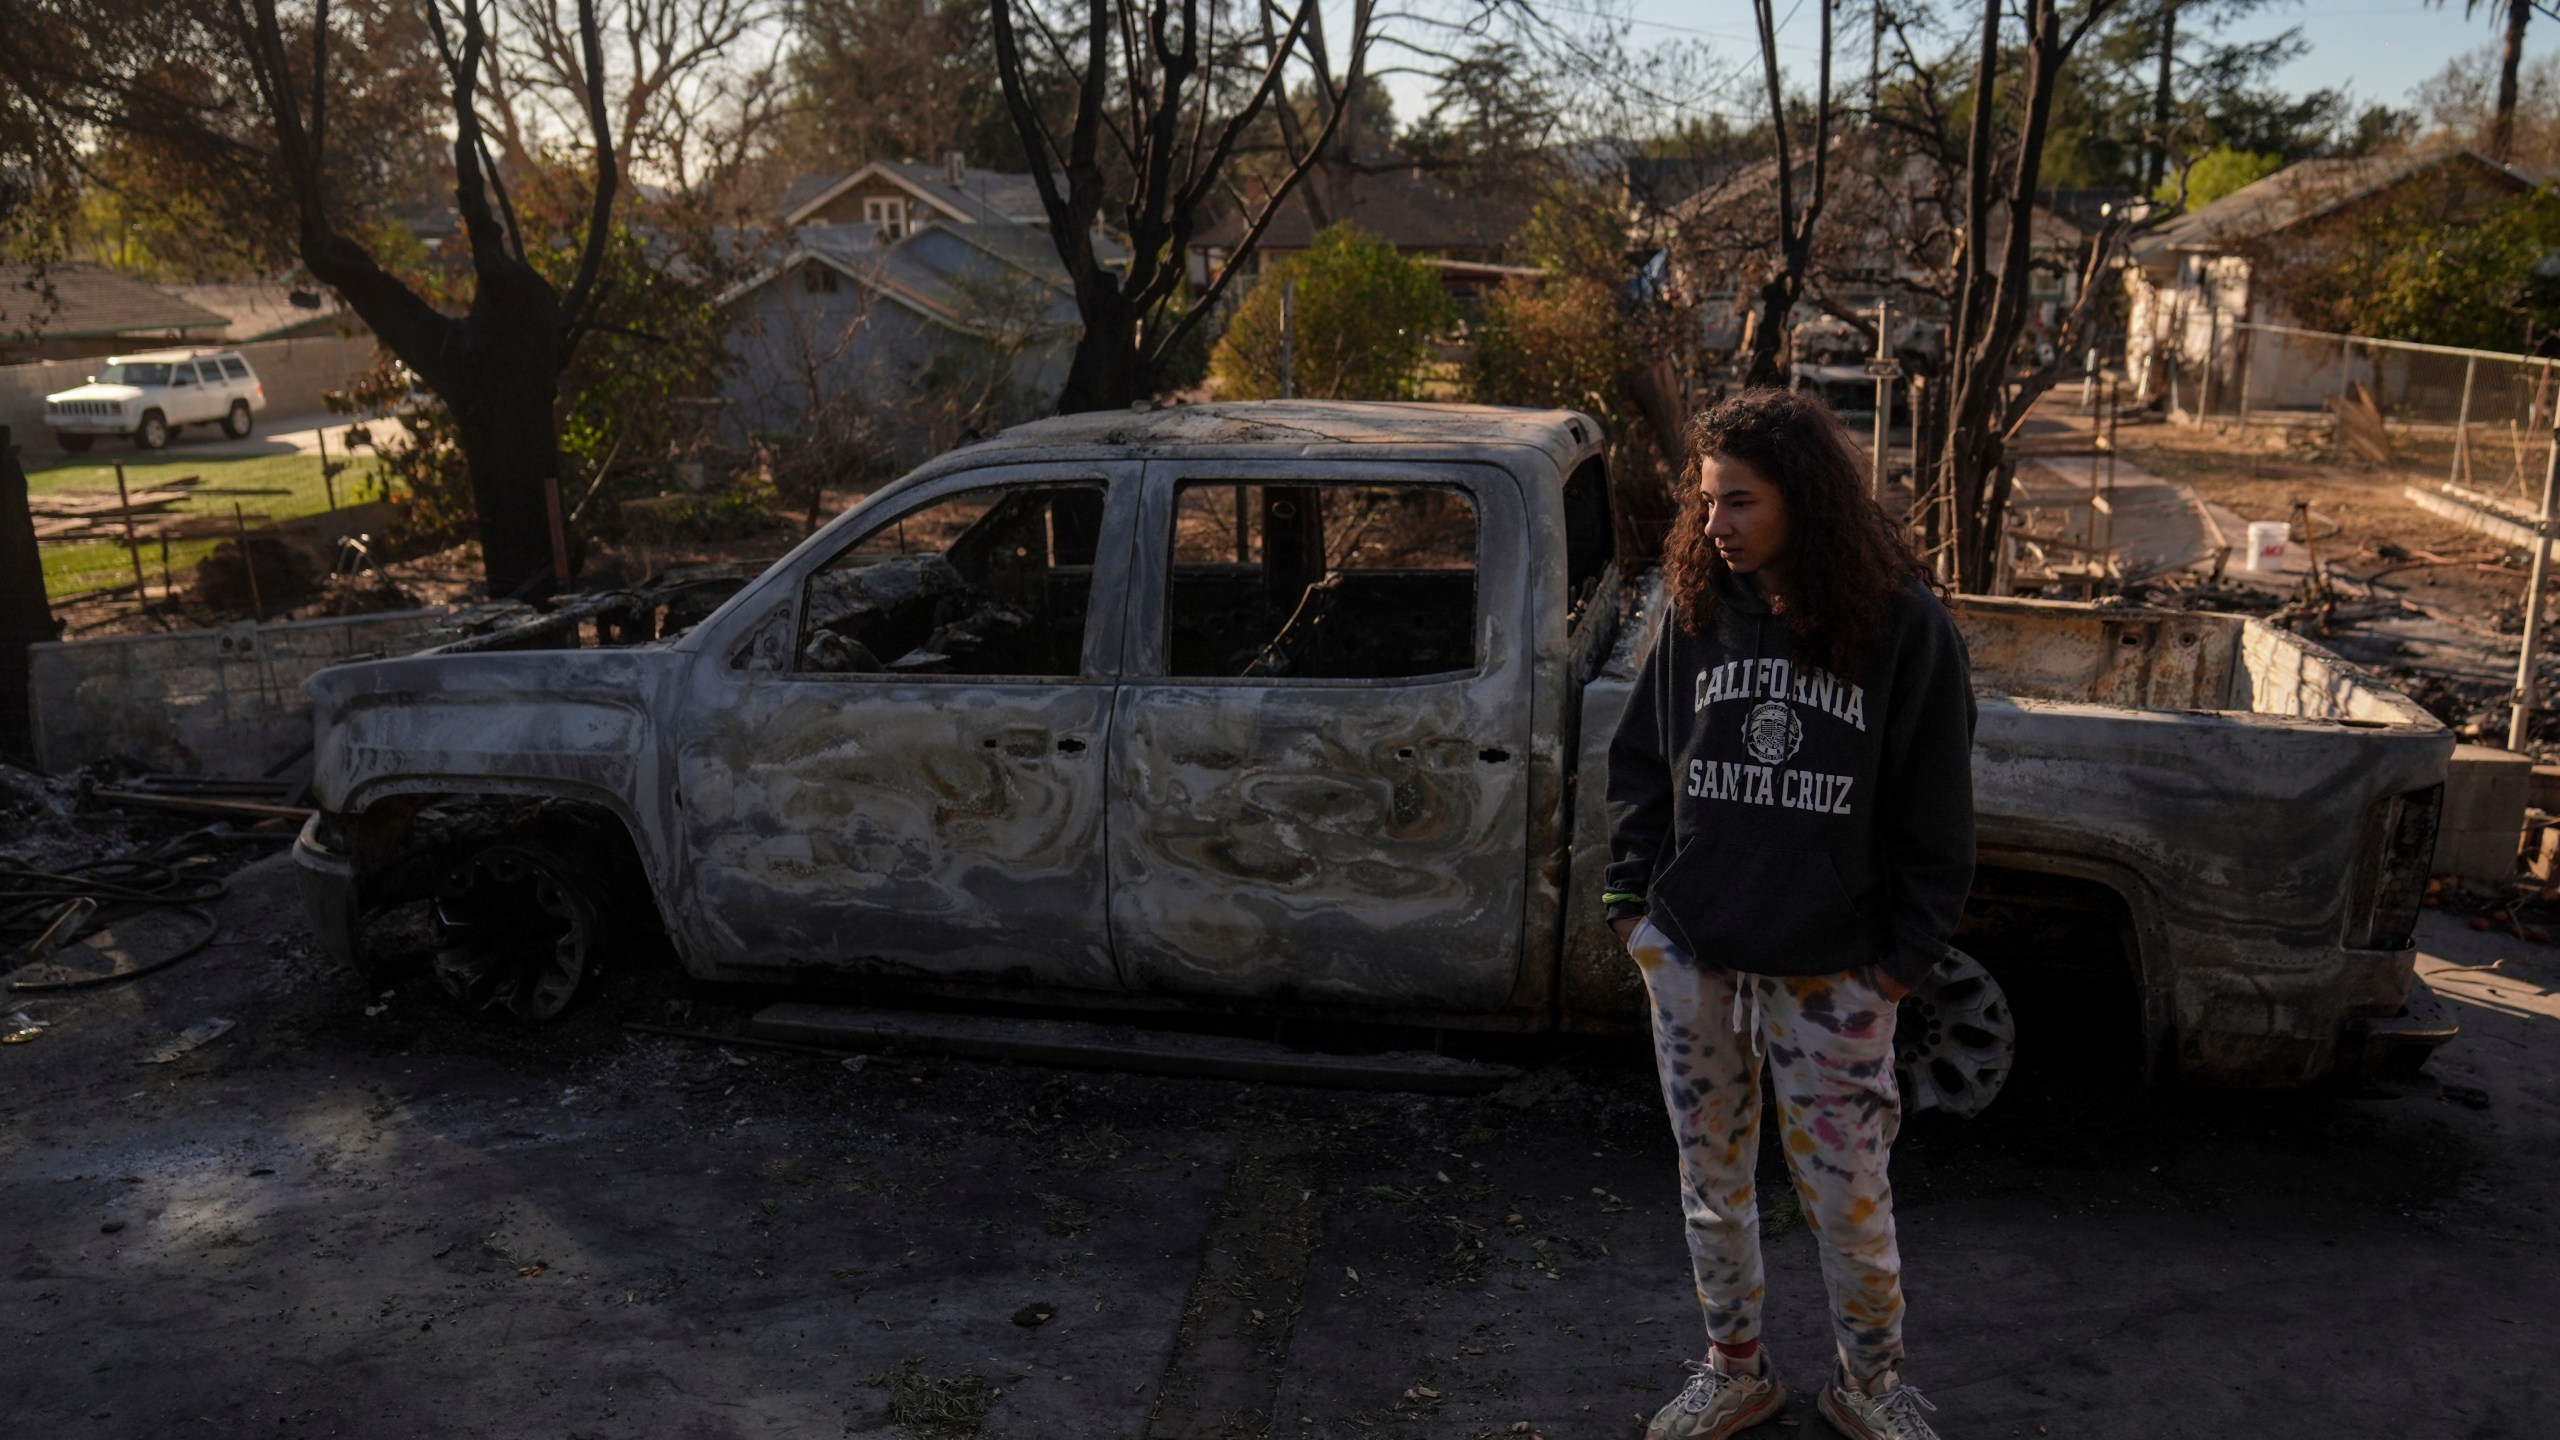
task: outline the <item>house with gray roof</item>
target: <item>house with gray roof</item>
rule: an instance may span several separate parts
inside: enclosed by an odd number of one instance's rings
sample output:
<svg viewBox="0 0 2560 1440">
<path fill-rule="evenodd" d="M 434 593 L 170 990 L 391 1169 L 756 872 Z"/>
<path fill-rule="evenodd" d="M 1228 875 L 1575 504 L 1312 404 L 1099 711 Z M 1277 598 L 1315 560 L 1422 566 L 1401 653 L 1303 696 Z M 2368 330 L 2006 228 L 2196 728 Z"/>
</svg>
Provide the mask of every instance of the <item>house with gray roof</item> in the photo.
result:
<svg viewBox="0 0 2560 1440">
<path fill-rule="evenodd" d="M 2284 289 L 2285 270 L 2316 262 L 2359 224 L 2404 205 L 2441 220 L 2483 219 L 2536 188 L 2533 178 L 2472 150 L 2447 150 L 2419 154 L 2321 159 L 2299 162 L 2143 233 L 2131 242 L 2123 271 L 2128 303 L 2125 363 L 2141 404 L 2165 401 L 2179 413 L 2200 412 L 2210 395 L 2214 409 L 2245 391 L 2253 408 L 2317 407 L 2355 380 L 2373 381 L 2371 358 L 2350 358 L 2335 341 L 2313 342 L 2235 330 L 2236 324 L 2297 326 Z"/>
<path fill-rule="evenodd" d="M 803 176 L 790 185 L 779 211 L 783 226 L 867 226 L 889 242 L 928 224 L 962 225 L 1003 222 L 1045 231 L 1050 222 L 1032 176 L 970 167 L 955 155 L 940 164 L 878 160 L 845 174 Z"/>
<path fill-rule="evenodd" d="M 74 359 L 183 343 L 218 335 L 229 319 L 139 280 L 91 263 L 0 265 L 0 365 L 48 359 Z"/>
<path fill-rule="evenodd" d="M 917 463 L 971 431 L 988 431 L 1051 411 L 1062 388 L 1081 326 L 1073 292 L 1047 233 L 998 216 L 960 223 L 936 215 L 883 243 L 878 223 L 804 223 L 792 236 L 785 255 L 720 296 L 727 352 L 722 429 L 730 442 L 861 429 L 876 437 L 875 462 L 885 470 Z"/>
<path fill-rule="evenodd" d="M 1310 249 L 1316 232 L 1345 220 L 1439 269 L 1446 292 L 1461 297 L 1476 295 L 1512 277 L 1539 275 L 1536 268 L 1505 263 L 1510 243 L 1530 214 L 1530 202 L 1513 196 L 1483 194 L 1462 189 L 1417 165 L 1397 164 L 1348 171 L 1336 177 L 1309 177 L 1283 199 L 1247 258 L 1240 279 L 1261 276 L 1273 263 Z M 1248 225 L 1247 211 L 1231 207 L 1212 220 L 1190 241 L 1190 272 L 1195 284 L 1205 284 L 1232 263 Z M 1249 205 L 1257 212 L 1263 203 L 1257 181 Z M 1321 183 L 1327 189 L 1321 205 L 1310 190 Z"/>
</svg>

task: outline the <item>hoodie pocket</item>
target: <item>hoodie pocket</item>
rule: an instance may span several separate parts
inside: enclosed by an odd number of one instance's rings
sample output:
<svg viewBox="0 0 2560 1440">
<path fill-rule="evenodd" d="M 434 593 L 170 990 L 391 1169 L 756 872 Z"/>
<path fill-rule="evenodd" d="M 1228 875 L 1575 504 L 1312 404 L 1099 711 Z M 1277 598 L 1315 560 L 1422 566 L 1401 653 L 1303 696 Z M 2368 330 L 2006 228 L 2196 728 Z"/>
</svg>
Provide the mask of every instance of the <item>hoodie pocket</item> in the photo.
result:
<svg viewBox="0 0 2560 1440">
<path fill-rule="evenodd" d="M 1879 926 L 1844 883 L 1834 857 L 1826 850 L 1800 850 L 1694 841 L 1680 850 L 1650 888 L 1649 916 L 1683 949 L 1709 966 L 1766 974 L 1828 973 L 1869 962 L 1879 953 Z"/>
</svg>

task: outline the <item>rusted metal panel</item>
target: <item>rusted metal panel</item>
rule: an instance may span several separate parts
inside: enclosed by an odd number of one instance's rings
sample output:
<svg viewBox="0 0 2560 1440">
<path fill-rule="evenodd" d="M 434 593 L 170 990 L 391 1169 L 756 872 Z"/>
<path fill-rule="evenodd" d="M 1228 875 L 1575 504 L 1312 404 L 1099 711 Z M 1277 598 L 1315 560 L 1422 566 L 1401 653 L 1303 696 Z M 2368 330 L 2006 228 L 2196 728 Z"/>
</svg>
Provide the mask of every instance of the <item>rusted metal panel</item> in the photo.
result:
<svg viewBox="0 0 2560 1440">
<path fill-rule="evenodd" d="M 2126 708 L 2171 710 L 2248 708 L 2232 691 L 2241 617 L 2174 612 L 2139 612 L 2054 603 L 1962 597 L 1952 606 L 1970 651 L 1978 689 L 2026 699 L 2065 699 Z"/>
<path fill-rule="evenodd" d="M 1380 465 L 1375 455 L 1358 461 L 1152 462 L 1130 593 L 1129 661 L 1114 726 L 1110 841 L 1112 941 L 1131 989 L 1222 998 L 1357 1000 L 1394 1008 L 1497 1009 L 1514 993 L 1519 976 L 1528 836 L 1531 656 L 1526 515 L 1518 479 L 1500 466 Z M 1387 481 L 1455 486 L 1473 498 L 1478 519 L 1476 672 L 1461 677 L 1378 680 L 1168 678 L 1165 615 L 1175 485 L 1186 480 L 1259 484 Z"/>
<path fill-rule="evenodd" d="M 864 508 L 861 521 L 828 530 L 829 543 L 795 553 L 756 594 L 785 602 L 845 546 L 964 491 L 1091 481 L 1105 485 L 1103 543 L 1096 556 L 1081 676 L 1049 679 L 794 673 L 768 665 L 727 663 L 716 647 L 691 670 L 674 766 L 683 803 L 681 945 L 705 973 L 743 974 L 813 968 L 1103 990 L 1118 988 L 1105 911 L 1104 783 L 1127 549 L 1139 498 L 1137 465 L 995 465 L 949 472 Z M 749 609 L 738 628 L 746 645 L 773 623 Z"/>
<path fill-rule="evenodd" d="M 2453 736 L 2414 703 L 2314 644 L 2257 620 L 1965 597 L 1953 605 L 1974 649 L 1982 709 L 1974 767 L 1981 843 L 2022 855 L 2102 863 L 2143 878 L 2167 955 L 2146 968 L 2149 983 L 2165 989 L 2180 1074 L 2200 1082 L 2300 1084 L 2327 1072 L 2358 1016 L 2391 1014 L 2406 996 L 2414 953 L 2404 948 L 2368 949 L 2375 889 L 2386 881 L 2367 860 L 2376 813 L 2442 783 Z"/>
<path fill-rule="evenodd" d="M 1112 691 L 1108 683 L 930 685 L 855 677 L 757 677 L 728 694 L 700 693 L 678 754 L 688 872 L 681 921 L 686 949 L 731 970 L 821 968 L 880 973 L 915 971 L 1093 988 L 1116 987 L 1103 908 L 1103 751 Z"/>
</svg>

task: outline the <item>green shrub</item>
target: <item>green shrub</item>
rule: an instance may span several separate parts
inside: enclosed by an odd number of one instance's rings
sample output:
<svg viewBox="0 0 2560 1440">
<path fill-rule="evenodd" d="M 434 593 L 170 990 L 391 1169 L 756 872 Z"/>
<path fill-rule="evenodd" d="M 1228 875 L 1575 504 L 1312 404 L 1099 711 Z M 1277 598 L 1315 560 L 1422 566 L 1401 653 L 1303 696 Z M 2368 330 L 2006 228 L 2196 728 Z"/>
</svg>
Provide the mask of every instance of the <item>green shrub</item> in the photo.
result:
<svg viewBox="0 0 2560 1440">
<path fill-rule="evenodd" d="M 1281 304 L 1284 281 L 1295 279 L 1292 390 L 1299 397 L 1372 400 L 1410 399 L 1418 390 L 1438 336 L 1454 321 L 1454 308 L 1441 287 L 1437 266 L 1401 255 L 1390 243 L 1343 222 L 1316 234 L 1308 250 L 1270 265 L 1242 301 L 1213 354 L 1209 373 L 1219 395 L 1232 399 L 1258 399 L 1279 396 L 1282 347 Z"/>
</svg>

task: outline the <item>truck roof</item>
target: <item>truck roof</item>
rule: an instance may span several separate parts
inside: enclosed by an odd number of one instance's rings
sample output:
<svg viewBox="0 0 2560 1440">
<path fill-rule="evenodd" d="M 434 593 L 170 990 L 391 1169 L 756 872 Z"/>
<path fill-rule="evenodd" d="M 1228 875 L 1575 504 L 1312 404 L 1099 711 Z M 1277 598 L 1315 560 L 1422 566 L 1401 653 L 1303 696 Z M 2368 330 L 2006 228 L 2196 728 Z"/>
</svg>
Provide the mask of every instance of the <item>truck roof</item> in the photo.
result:
<svg viewBox="0 0 2560 1440">
<path fill-rule="evenodd" d="M 1443 446 L 1516 445 L 1543 450 L 1569 475 L 1579 457 L 1597 450 L 1602 439 L 1598 424 L 1579 412 L 1443 403 L 1278 400 L 1171 406 L 1148 410 L 1104 411 L 1054 417 L 1018 425 L 946 456 L 980 462 L 1010 452 L 1055 452 L 1064 450 L 1175 451 L 1272 449 L 1293 452 L 1315 447 L 1391 444 Z"/>
</svg>

